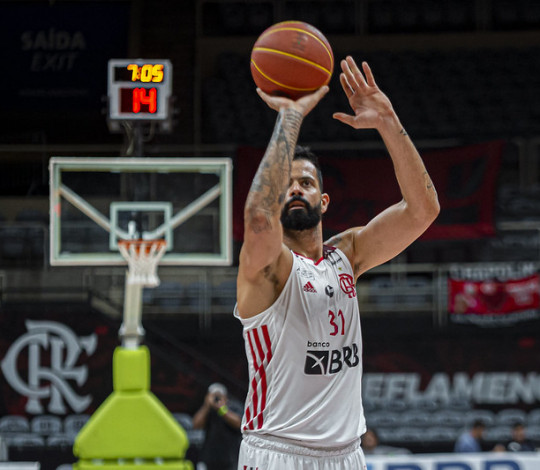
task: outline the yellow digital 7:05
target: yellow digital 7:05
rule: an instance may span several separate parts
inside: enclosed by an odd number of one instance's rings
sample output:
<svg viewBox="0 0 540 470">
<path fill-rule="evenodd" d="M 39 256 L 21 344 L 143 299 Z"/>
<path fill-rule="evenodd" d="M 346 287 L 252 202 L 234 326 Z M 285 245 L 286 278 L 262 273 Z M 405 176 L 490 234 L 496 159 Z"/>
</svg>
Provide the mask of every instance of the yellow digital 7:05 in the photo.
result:
<svg viewBox="0 0 540 470">
<path fill-rule="evenodd" d="M 172 66 L 169 60 L 121 59 L 110 59 L 108 66 L 108 117 L 112 120 L 165 120 L 169 118 L 169 105 L 172 85 Z"/>
<path fill-rule="evenodd" d="M 115 68 L 115 78 L 123 80 L 131 80 L 131 82 L 154 83 L 162 83 L 164 79 L 164 63 L 147 63 L 140 65 L 136 63 L 130 63 L 126 66 L 120 66 Z"/>
</svg>

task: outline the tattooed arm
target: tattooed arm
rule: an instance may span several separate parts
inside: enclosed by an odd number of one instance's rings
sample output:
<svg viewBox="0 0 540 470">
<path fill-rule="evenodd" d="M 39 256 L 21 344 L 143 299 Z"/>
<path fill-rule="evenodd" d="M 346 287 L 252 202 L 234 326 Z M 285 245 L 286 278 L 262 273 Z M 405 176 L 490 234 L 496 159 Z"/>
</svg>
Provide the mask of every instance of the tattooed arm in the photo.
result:
<svg viewBox="0 0 540 470">
<path fill-rule="evenodd" d="M 376 128 L 383 140 L 392 159 L 396 177 L 403 197 L 401 201 L 391 206 L 379 214 L 364 227 L 354 227 L 327 242 L 344 250 L 351 262 L 357 277 L 368 269 L 386 262 L 401 252 L 422 234 L 436 218 L 440 209 L 436 192 L 422 160 L 413 143 L 402 126 L 389 100 L 376 85 L 373 75 L 367 63 L 362 64 L 365 77 L 359 69 L 352 58 L 349 57 L 341 63 L 343 73 L 339 77 L 354 114 L 335 113 L 334 118 L 357 129 L 364 128 Z M 395 184 L 392 180 L 385 184 Z"/>
<path fill-rule="evenodd" d="M 254 178 L 248 194 L 244 210 L 244 218 L 247 239 L 252 235 L 268 238 L 270 243 L 274 245 L 281 245 L 281 225 L 279 221 L 280 214 L 290 177 L 291 164 L 300 127 L 303 118 L 302 114 L 292 108 L 280 110 L 272 137 Z M 272 253 L 280 248 L 269 249 Z M 270 233 L 270 237 L 264 236 Z M 269 264 L 263 261 L 263 265 Z"/>
<path fill-rule="evenodd" d="M 298 136 L 303 119 L 328 91 L 328 87 L 323 87 L 316 92 L 295 101 L 286 98 L 269 96 L 260 90 L 256 90 L 267 105 L 278 112 L 276 123 L 271 139 L 250 188 L 244 210 L 244 241 L 240 254 L 237 287 L 238 310 L 242 317 L 253 316 L 269 307 L 279 295 L 288 276 L 292 265 L 292 255 L 283 243 L 283 233 L 280 220 L 280 216 L 285 197 L 290 181 L 291 164 Z"/>
</svg>

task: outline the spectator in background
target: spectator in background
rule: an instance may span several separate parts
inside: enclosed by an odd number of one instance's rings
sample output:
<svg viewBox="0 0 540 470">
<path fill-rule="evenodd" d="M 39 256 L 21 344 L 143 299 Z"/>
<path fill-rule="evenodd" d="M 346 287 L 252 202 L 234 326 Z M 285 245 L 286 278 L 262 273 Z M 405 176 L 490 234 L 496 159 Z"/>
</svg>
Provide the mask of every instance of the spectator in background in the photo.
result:
<svg viewBox="0 0 540 470">
<path fill-rule="evenodd" d="M 471 429 L 464 432 L 460 435 L 456 441 L 454 448 L 454 452 L 463 453 L 482 452 L 482 440 L 485 429 L 485 423 L 480 420 L 475 420 L 472 425 Z"/>
<path fill-rule="evenodd" d="M 372 428 L 368 428 L 361 438 L 361 446 L 365 455 L 402 455 L 411 453 L 408 449 L 389 446 L 384 445 L 380 445 L 379 441 L 379 437 L 376 431 Z"/>
<path fill-rule="evenodd" d="M 536 451 L 536 446 L 531 440 L 526 437 L 526 430 L 524 424 L 520 422 L 518 422 L 513 425 L 512 430 L 512 439 L 506 446 L 506 450 L 512 452 L 532 452 Z"/>
<path fill-rule="evenodd" d="M 206 470 L 236 470 L 241 436 L 240 429 L 242 412 L 242 405 L 233 400 L 229 400 L 226 387 L 218 382 L 210 385 L 202 406 L 193 417 L 193 429 L 205 429 L 205 439 L 201 451 L 199 460 L 204 464 L 197 467 Z"/>
</svg>

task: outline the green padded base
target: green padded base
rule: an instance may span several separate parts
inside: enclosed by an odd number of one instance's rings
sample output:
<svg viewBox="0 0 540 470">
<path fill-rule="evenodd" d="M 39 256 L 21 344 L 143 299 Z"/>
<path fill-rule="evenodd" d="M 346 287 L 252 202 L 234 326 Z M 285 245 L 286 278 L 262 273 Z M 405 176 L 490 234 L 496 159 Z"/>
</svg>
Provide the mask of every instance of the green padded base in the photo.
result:
<svg viewBox="0 0 540 470">
<path fill-rule="evenodd" d="M 152 468 L 185 469 L 183 460 L 189 444 L 186 432 L 177 422 L 171 414 L 150 390 L 150 357 L 148 348 L 142 346 L 135 350 L 130 350 L 120 347 L 115 348 L 113 360 L 113 392 L 98 408 L 76 437 L 73 449 L 74 455 L 80 459 L 79 468 L 104 469 L 121 467 L 123 470 Z M 128 466 L 124 463 L 118 464 L 118 458 L 133 462 L 133 459 L 148 459 L 152 461 L 149 465 L 137 463 Z M 163 459 L 164 464 L 152 462 L 156 458 Z M 91 461 L 94 459 L 105 461 L 102 465 Z M 108 468 L 109 462 L 114 466 Z"/>
<path fill-rule="evenodd" d="M 73 464 L 73 470 L 194 470 L 193 464 L 189 461 L 168 461 L 160 463 L 126 463 L 124 462 L 120 463 L 116 462 L 94 463 L 91 461 L 85 461 L 81 460 Z"/>
</svg>

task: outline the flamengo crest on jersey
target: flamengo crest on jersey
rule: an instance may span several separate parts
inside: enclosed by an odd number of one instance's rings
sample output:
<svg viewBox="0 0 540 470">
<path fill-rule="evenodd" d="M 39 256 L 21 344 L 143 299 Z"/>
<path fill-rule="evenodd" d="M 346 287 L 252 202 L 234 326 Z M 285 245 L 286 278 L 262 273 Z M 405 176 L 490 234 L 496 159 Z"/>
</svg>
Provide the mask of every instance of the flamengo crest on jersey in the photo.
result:
<svg viewBox="0 0 540 470">
<path fill-rule="evenodd" d="M 303 441 L 304 445 L 322 447 L 345 445 L 359 438 L 366 429 L 361 400 L 362 344 L 358 305 L 353 274 L 349 261 L 339 249 L 325 247 L 323 258 L 316 262 L 293 253 L 293 266 L 289 277 L 279 297 L 271 307 L 254 317 L 243 319 L 245 345 L 249 371 L 249 386 L 242 426 L 243 432 Z"/>
</svg>

